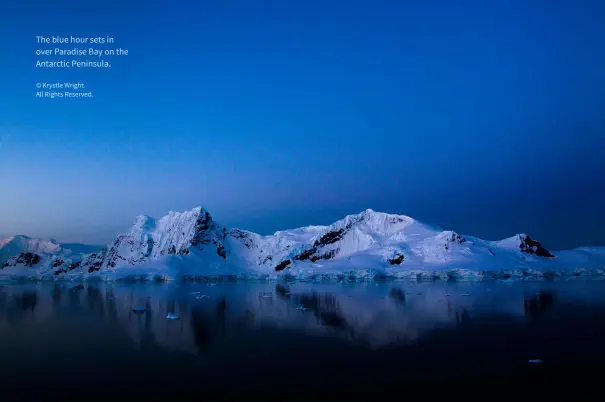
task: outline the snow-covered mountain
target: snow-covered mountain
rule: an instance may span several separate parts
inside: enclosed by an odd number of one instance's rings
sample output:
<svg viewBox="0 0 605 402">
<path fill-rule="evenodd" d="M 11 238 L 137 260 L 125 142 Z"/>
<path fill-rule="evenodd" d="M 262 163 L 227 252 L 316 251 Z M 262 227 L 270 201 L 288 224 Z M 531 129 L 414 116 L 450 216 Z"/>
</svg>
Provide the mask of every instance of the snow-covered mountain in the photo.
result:
<svg viewBox="0 0 605 402">
<path fill-rule="evenodd" d="M 78 254 L 67 251 L 55 243 L 30 240 L 28 247 L 0 247 L 6 255 L 13 254 L 4 263 L 0 276 L 46 279 L 111 279 L 122 278 L 141 279 L 214 278 L 218 276 L 244 277 L 276 277 L 317 278 L 334 277 L 342 279 L 385 277 L 450 277 L 489 277 L 605 274 L 605 247 L 595 247 L 556 252 L 552 252 L 526 234 L 519 234 L 500 241 L 488 241 L 427 225 L 407 216 L 376 212 L 369 209 L 358 214 L 348 216 L 328 226 L 312 226 L 282 231 L 266 236 L 239 229 L 228 229 L 216 222 L 204 208 L 198 207 L 182 213 L 172 211 L 158 220 L 145 216 L 138 216 L 128 233 L 118 235 L 112 244 L 92 254 Z"/>
<path fill-rule="evenodd" d="M 25 253 L 30 252 L 36 254 L 55 254 L 61 252 L 61 246 L 52 239 L 36 239 L 20 235 L 18 236 L 13 236 L 5 238 L 0 238 L 0 262 L 6 261 L 9 258 L 17 255 L 20 253 Z"/>
<path fill-rule="evenodd" d="M 47 265 L 52 261 L 63 258 L 63 259 L 70 258 L 81 259 L 83 254 L 88 254 L 93 250 L 100 249 L 103 247 L 92 246 L 76 243 L 62 244 L 53 239 L 46 239 L 32 238 L 22 235 L 0 238 L 0 268 L 14 266 L 22 266 L 26 268 L 32 268 L 35 270 L 39 270 Z"/>
</svg>

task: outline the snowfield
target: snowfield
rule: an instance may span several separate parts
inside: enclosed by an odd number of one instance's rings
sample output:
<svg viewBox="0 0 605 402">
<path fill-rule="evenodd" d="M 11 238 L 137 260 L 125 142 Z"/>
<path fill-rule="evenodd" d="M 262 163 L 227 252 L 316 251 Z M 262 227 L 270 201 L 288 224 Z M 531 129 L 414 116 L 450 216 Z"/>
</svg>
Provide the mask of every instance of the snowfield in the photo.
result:
<svg viewBox="0 0 605 402">
<path fill-rule="evenodd" d="M 407 216 L 376 212 L 370 209 L 344 218 L 328 226 L 312 226 L 281 231 L 265 236 L 239 229 L 228 229 L 216 222 L 204 208 L 198 207 L 184 213 L 172 211 L 158 220 L 147 216 L 138 216 L 129 232 L 117 236 L 113 242 L 97 252 L 87 254 L 75 252 L 51 240 L 30 239 L 22 235 L 0 240 L 0 278 L 32 280 L 115 280 L 262 279 L 336 280 L 343 281 L 397 278 L 408 279 L 511 279 L 597 275 L 605 275 L 605 247 L 587 247 L 563 251 L 550 251 L 526 234 L 520 234 L 498 241 L 488 241 L 427 225 Z"/>
</svg>

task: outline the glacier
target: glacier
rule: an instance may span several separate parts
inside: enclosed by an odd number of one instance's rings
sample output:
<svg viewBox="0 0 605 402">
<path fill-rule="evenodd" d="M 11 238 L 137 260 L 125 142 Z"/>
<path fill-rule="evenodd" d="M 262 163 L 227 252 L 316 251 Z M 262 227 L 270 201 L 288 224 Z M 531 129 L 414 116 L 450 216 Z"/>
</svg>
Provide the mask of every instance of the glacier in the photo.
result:
<svg viewBox="0 0 605 402">
<path fill-rule="evenodd" d="M 549 278 L 605 275 L 605 247 L 582 247 L 571 250 L 549 251 L 539 242 L 523 232 L 499 241 L 490 241 L 429 225 L 407 216 L 377 212 L 370 209 L 348 216 L 327 226 L 310 226 L 280 231 L 270 235 L 262 235 L 241 229 L 229 229 L 214 220 L 205 208 L 197 207 L 185 212 L 171 211 L 159 220 L 143 215 L 137 216 L 129 231 L 118 235 L 112 243 L 93 253 L 77 252 L 85 247 L 68 248 L 53 240 L 33 239 L 22 235 L 0 240 L 0 280 L 88 280 L 95 281 L 132 280 L 228 280 L 255 279 L 320 281 L 324 280 L 353 281 L 399 279 L 506 279 Z"/>
</svg>

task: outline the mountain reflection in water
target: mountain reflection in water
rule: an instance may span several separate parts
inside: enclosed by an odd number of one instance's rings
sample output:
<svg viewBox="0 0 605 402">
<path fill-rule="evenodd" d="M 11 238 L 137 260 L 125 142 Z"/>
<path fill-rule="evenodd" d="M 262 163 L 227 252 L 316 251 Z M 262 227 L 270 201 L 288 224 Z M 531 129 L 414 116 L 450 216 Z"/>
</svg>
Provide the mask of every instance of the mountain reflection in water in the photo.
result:
<svg viewBox="0 0 605 402">
<path fill-rule="evenodd" d="M 464 325 L 475 319 L 495 314 L 502 314 L 517 319 L 537 320 L 557 303 L 559 292 L 568 299 L 594 297 L 596 292 L 583 292 L 581 284 L 568 282 L 504 283 L 361 283 L 349 285 L 296 283 L 292 284 L 259 283 L 187 284 L 46 284 L 5 284 L 0 291 L 0 334 L 16 325 L 33 325 L 62 317 L 67 318 L 77 310 L 116 325 L 141 347 L 160 347 L 170 350 L 197 354 L 207 352 L 215 342 L 241 336 L 246 332 L 269 327 L 295 330 L 309 335 L 330 336 L 375 349 L 399 343 L 414 342 L 432 330 Z M 177 314 L 178 320 L 167 320 L 168 313 Z M 132 310 L 136 307 L 145 309 L 139 313 Z M 603 302 L 599 292 L 597 302 Z"/>
<path fill-rule="evenodd" d="M 550 386 L 560 396 L 560 384 L 569 384 L 575 394 L 601 382 L 590 381 L 591 363 L 602 364 L 605 360 L 605 294 L 602 281 L 576 280 L 534 282 L 438 282 L 424 283 L 400 282 L 336 284 L 250 282 L 206 284 L 46 283 L 0 284 L 0 383 L 5 401 L 11 393 L 21 400 L 62 399 L 67 396 L 90 400 L 91 395 L 104 400 L 116 394 L 140 399 L 144 393 L 176 400 L 177 393 L 189 401 L 193 391 L 202 397 L 213 393 L 245 395 L 267 393 L 288 400 L 297 395 L 325 396 L 329 391 L 366 392 L 427 389 L 432 397 L 436 389 L 463 389 L 465 397 L 474 391 L 468 384 L 488 384 L 502 396 L 503 387 L 514 395 L 527 395 L 528 386 L 543 396 Z M 478 387 L 475 391 L 484 400 L 484 393 Z M 538 358 L 542 364 L 527 363 Z"/>
</svg>

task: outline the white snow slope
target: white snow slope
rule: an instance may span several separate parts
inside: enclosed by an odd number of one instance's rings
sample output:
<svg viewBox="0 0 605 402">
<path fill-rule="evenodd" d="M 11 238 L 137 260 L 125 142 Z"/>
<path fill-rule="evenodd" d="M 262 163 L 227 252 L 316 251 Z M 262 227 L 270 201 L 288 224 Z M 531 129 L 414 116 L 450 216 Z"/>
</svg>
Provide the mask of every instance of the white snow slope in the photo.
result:
<svg viewBox="0 0 605 402">
<path fill-rule="evenodd" d="M 328 226 L 312 226 L 282 231 L 266 236 L 239 229 L 229 230 L 216 222 L 204 208 L 198 207 L 186 212 L 172 212 L 158 220 L 145 216 L 138 216 L 129 232 L 117 236 L 113 243 L 96 253 L 75 255 L 52 241 L 28 239 L 27 246 L 14 247 L 16 237 L 0 241 L 0 257 L 13 253 L 2 265 L 0 277 L 26 279 L 152 280 L 237 278 L 278 278 L 358 280 L 382 278 L 466 278 L 470 279 L 605 275 L 605 247 L 588 247 L 552 253 L 524 233 L 499 241 L 488 241 L 447 231 L 421 223 L 407 216 L 376 212 L 370 209 L 355 215 L 350 215 Z"/>
</svg>

